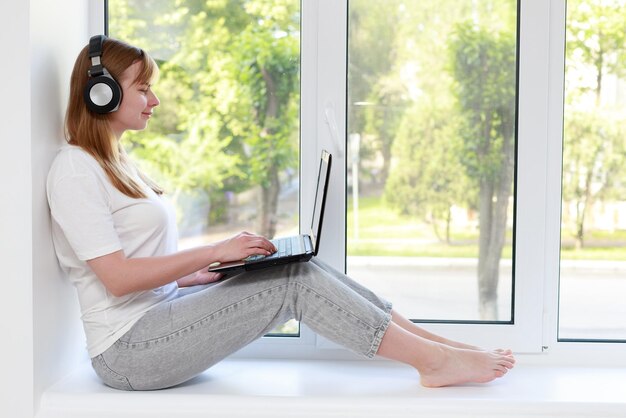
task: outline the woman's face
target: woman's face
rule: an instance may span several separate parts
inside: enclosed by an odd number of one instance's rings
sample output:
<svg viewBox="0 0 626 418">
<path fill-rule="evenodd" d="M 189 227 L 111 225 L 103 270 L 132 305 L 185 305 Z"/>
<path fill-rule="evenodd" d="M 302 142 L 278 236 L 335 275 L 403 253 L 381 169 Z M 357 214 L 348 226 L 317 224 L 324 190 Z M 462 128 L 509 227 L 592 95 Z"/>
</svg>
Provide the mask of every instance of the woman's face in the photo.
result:
<svg viewBox="0 0 626 418">
<path fill-rule="evenodd" d="M 126 130 L 141 130 L 145 129 L 155 107 L 160 103 L 157 97 L 152 90 L 150 84 L 138 84 L 134 82 L 141 68 L 141 62 L 137 61 L 126 69 L 118 81 L 123 92 L 122 99 L 119 109 L 115 112 L 111 113 L 109 121 L 112 129 L 115 134 L 119 139 Z"/>
</svg>

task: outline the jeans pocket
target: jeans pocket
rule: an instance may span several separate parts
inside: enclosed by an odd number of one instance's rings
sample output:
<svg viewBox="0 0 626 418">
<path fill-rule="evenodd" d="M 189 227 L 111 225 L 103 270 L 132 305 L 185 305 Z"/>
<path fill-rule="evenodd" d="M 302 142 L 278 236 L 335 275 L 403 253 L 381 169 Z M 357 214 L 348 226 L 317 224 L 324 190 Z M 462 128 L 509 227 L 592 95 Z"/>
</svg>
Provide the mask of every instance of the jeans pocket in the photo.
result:
<svg viewBox="0 0 626 418">
<path fill-rule="evenodd" d="M 109 367 L 104 359 L 103 355 L 99 355 L 91 359 L 92 366 L 96 373 L 105 384 L 116 389 L 130 391 L 134 390 L 130 384 L 128 378 L 116 372 Z"/>
</svg>

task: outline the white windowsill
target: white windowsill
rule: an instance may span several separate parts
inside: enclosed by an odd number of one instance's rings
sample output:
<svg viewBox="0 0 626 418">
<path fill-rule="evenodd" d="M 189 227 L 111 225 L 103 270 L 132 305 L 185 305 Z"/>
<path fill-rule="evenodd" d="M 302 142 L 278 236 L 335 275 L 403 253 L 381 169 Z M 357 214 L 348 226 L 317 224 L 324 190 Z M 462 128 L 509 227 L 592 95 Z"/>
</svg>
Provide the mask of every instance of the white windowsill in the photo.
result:
<svg viewBox="0 0 626 418">
<path fill-rule="evenodd" d="M 433 417 L 626 417 L 626 368 L 600 368 L 554 367 L 521 364 L 505 377 L 487 384 L 431 389 L 420 386 L 417 373 L 409 367 L 384 361 L 249 360 L 232 359 L 222 362 L 186 384 L 167 390 L 148 392 L 122 392 L 103 386 L 87 363 L 44 393 L 37 418 L 60 418 L 221 417 L 401 417 L 416 416 Z"/>
</svg>

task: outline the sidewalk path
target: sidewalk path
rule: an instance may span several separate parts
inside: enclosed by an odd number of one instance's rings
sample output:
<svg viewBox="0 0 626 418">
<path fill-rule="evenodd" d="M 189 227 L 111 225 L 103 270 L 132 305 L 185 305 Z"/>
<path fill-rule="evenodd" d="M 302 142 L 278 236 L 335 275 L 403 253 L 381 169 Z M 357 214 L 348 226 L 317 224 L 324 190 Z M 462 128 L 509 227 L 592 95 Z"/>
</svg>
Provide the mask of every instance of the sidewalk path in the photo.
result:
<svg viewBox="0 0 626 418">
<path fill-rule="evenodd" d="M 476 271 L 477 259 L 465 259 L 394 257 L 347 257 L 348 274 L 394 303 L 396 309 L 411 318 L 455 320 L 479 320 Z M 560 338 L 572 338 L 626 339 L 626 262 L 614 262 L 567 260 L 561 263 L 560 312 Z M 502 260 L 498 297 L 499 320 L 509 321 L 511 312 L 512 269 L 510 260 Z"/>
</svg>

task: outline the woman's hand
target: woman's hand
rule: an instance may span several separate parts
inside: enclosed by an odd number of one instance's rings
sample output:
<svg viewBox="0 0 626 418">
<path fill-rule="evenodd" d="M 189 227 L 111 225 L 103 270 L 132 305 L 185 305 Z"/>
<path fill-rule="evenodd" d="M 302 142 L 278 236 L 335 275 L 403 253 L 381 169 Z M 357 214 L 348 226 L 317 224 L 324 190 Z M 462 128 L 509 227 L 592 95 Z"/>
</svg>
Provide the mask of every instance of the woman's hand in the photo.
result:
<svg viewBox="0 0 626 418">
<path fill-rule="evenodd" d="M 208 284 L 215 282 L 219 280 L 223 277 L 223 273 L 211 272 L 207 271 L 208 267 L 200 270 L 192 274 L 177 280 L 178 286 L 183 287 Z"/>
<path fill-rule="evenodd" d="M 241 260 L 249 256 L 258 254 L 267 256 L 277 251 L 274 244 L 264 237 L 244 231 L 232 237 L 215 244 L 215 248 L 217 261 L 222 263 L 230 261 L 236 261 Z"/>
</svg>

